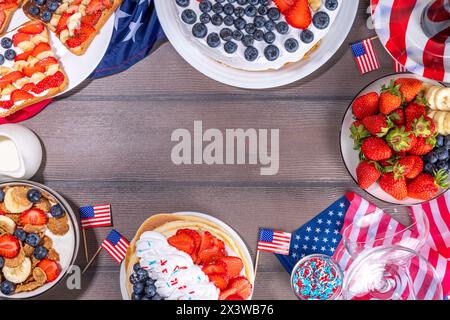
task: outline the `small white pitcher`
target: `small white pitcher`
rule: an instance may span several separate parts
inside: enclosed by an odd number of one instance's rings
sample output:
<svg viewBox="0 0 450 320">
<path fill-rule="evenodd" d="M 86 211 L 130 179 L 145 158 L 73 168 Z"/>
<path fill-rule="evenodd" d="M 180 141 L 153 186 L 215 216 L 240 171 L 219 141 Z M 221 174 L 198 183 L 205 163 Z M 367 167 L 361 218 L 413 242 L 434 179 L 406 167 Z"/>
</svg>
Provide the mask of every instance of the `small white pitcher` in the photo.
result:
<svg viewBox="0 0 450 320">
<path fill-rule="evenodd" d="M 23 126 L 15 124 L 5 124 L 0 126 L 0 181 L 5 181 L 13 179 L 28 179 L 35 175 L 41 165 L 42 159 L 42 147 L 40 142 L 36 135 L 29 129 Z M 16 154 L 2 154 L 2 152 L 16 152 Z M 2 165 L 2 157 L 5 161 Z M 6 159 L 8 159 L 9 163 L 6 163 Z"/>
</svg>

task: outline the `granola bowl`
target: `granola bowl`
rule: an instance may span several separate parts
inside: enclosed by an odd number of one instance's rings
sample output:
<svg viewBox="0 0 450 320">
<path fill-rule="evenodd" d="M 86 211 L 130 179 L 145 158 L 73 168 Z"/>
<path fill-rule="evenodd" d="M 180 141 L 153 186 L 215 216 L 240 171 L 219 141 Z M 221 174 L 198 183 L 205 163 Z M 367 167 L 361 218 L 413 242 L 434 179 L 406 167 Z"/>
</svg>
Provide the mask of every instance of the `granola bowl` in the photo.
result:
<svg viewBox="0 0 450 320">
<path fill-rule="evenodd" d="M 73 265 L 78 253 L 80 236 L 78 222 L 72 209 L 65 199 L 55 191 L 41 184 L 29 181 L 8 181 L 0 184 L 0 298 L 19 299 L 33 298 L 46 292 L 56 285 L 62 280 Z"/>
</svg>

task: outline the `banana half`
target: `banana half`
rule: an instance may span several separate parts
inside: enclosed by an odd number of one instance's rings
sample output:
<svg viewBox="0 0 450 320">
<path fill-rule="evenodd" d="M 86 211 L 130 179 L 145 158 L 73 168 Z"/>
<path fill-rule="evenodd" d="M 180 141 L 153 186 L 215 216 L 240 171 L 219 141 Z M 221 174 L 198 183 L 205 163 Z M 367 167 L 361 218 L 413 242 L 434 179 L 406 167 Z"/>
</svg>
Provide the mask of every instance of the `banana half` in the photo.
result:
<svg viewBox="0 0 450 320">
<path fill-rule="evenodd" d="M 431 86 L 426 89 L 425 93 L 425 97 L 427 100 L 429 104 L 431 110 L 446 111 L 450 111 L 450 88 L 438 86 Z"/>
<path fill-rule="evenodd" d="M 2 230 L 6 232 L 6 233 L 13 234 L 15 230 L 16 226 L 16 223 L 10 218 L 6 216 L 0 215 L 0 231 Z"/>
<path fill-rule="evenodd" d="M 28 278 L 31 273 L 32 269 L 32 264 L 30 258 L 26 257 L 23 261 L 19 266 L 13 268 L 11 267 L 4 266 L 2 270 L 4 275 L 5 279 L 11 282 L 16 284 L 23 283 Z"/>
<path fill-rule="evenodd" d="M 21 213 L 31 208 L 33 204 L 28 200 L 27 193 L 28 189 L 26 187 L 18 186 L 19 187 L 14 187 L 7 189 L 4 199 L 4 205 L 6 210 L 11 213 Z"/>
</svg>

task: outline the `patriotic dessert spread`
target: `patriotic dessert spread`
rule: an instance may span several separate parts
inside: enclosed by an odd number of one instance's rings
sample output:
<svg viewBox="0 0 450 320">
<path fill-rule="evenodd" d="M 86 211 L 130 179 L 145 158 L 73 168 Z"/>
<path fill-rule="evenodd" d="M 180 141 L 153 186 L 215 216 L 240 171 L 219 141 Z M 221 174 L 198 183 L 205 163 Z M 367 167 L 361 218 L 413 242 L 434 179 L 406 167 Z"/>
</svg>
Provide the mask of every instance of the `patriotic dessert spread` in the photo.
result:
<svg viewBox="0 0 450 320">
<path fill-rule="evenodd" d="M 251 268 L 242 251 L 232 238 L 217 225 L 207 220 L 192 216 L 180 216 L 172 214 L 160 214 L 151 217 L 143 224 L 130 244 L 125 260 L 125 265 L 127 276 L 127 292 L 132 300 L 243 300 L 250 299 L 252 295 L 252 280 L 250 276 Z"/>
<path fill-rule="evenodd" d="M 50 287 L 62 274 L 62 270 L 67 269 L 73 253 L 74 243 L 73 227 L 67 213 L 61 203 L 54 197 L 43 190 L 26 185 L 7 185 L 0 185 L 0 289 L 1 295 L 12 296 L 35 291 L 46 286 Z"/>
<path fill-rule="evenodd" d="M 408 198 L 426 201 L 432 199 L 448 187 L 448 176 L 450 161 L 449 155 L 450 145 L 450 123 L 447 114 L 450 98 L 450 89 L 444 87 L 429 84 L 413 77 L 399 77 L 382 86 L 380 92 L 370 92 L 360 95 L 353 101 L 352 109 L 355 120 L 350 129 L 354 144 L 354 149 L 359 152 L 360 162 L 356 169 L 356 174 L 359 185 L 364 189 L 371 189 L 377 184 L 385 192 L 397 200 L 404 200 Z"/>
<path fill-rule="evenodd" d="M 289 63 L 297 62 L 302 59 L 317 46 L 319 42 L 329 31 L 340 10 L 339 0 L 218 0 L 172 0 L 178 10 L 179 22 L 185 35 L 199 50 L 215 60 L 234 68 L 253 71 L 260 71 L 272 69 L 278 69 Z"/>
<path fill-rule="evenodd" d="M 0 37 L 0 117 L 4 117 L 35 103 L 55 95 L 63 90 L 67 85 L 67 78 L 61 65 L 56 57 L 50 44 L 48 32 L 44 24 L 38 21 L 31 22 L 31 21 Z"/>
</svg>

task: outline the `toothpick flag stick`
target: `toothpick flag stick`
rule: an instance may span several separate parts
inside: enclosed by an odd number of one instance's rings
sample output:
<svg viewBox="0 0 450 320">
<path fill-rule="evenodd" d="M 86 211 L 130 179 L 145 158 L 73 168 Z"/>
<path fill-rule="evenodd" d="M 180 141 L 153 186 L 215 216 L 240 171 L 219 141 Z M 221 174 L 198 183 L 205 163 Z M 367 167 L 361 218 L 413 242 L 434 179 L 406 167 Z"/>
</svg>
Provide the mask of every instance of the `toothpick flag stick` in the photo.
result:
<svg viewBox="0 0 450 320">
<path fill-rule="evenodd" d="M 255 283 L 257 271 L 258 270 L 258 266 L 260 258 L 260 252 L 261 251 L 257 250 L 256 256 L 254 264 L 254 283 Z"/>
<path fill-rule="evenodd" d="M 82 233 L 83 237 L 84 247 L 86 262 L 90 261 L 89 260 L 88 250 L 86 236 L 85 229 L 82 229 Z"/>
<path fill-rule="evenodd" d="M 85 272 L 90 266 L 96 258 L 100 252 L 102 248 L 101 246 L 100 246 L 94 255 L 83 270 L 82 273 L 83 275 Z"/>
</svg>

